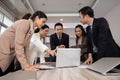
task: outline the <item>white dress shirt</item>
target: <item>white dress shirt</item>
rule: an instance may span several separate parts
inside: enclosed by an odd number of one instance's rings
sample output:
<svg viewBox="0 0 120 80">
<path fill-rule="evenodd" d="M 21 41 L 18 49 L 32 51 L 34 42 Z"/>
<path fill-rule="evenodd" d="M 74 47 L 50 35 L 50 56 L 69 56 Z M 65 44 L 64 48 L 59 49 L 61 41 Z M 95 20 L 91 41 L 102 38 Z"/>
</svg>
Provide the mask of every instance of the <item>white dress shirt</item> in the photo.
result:
<svg viewBox="0 0 120 80">
<path fill-rule="evenodd" d="M 40 63 L 44 63 L 45 61 L 44 57 L 45 55 L 45 50 L 49 48 L 47 46 L 43 44 L 43 38 L 41 38 L 39 33 L 34 33 L 32 36 L 30 43 L 30 48 L 29 46 L 30 52 L 29 60 L 31 65 L 33 65 L 34 61 L 36 62 L 35 59 L 36 61 L 38 56 L 40 59 Z"/>
</svg>

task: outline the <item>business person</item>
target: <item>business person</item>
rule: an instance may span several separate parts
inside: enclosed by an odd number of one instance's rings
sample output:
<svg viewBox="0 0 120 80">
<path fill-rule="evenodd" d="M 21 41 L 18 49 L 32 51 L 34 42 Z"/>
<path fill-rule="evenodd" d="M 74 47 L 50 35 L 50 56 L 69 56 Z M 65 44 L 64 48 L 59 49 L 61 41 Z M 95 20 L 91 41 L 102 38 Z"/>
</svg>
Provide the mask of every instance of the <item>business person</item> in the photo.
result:
<svg viewBox="0 0 120 80">
<path fill-rule="evenodd" d="M 45 24 L 46 25 L 43 25 L 40 29 L 39 33 L 34 33 L 32 36 L 30 44 L 30 56 L 29 61 L 30 59 L 30 64 L 33 65 L 35 60 L 35 62 L 38 60 L 36 60 L 38 56 L 40 59 L 40 63 L 45 63 L 45 58 L 44 57 L 46 53 L 51 53 L 49 54 L 56 53 L 55 50 L 52 50 L 47 47 L 43 42 L 43 41 L 45 37 L 46 36 L 47 36 L 48 31 L 49 33 L 49 26 Z"/>
<path fill-rule="evenodd" d="M 7 28 L 7 29 L 4 33 L 0 35 L 0 72 L 1 76 L 5 72 L 12 62 L 15 56 L 16 56 L 21 65 L 23 70 L 29 71 L 33 71 L 38 70 L 38 67 L 40 67 L 35 65 L 31 66 L 28 61 L 29 49 L 29 47 L 28 49 L 29 45 L 30 39 L 33 33 L 35 27 L 37 27 L 41 28 L 43 26 L 47 19 L 47 16 L 41 11 L 37 11 L 32 15 L 31 19 L 27 20 L 24 19 L 20 20 L 17 21 L 12 24 L 11 27 Z"/>
<path fill-rule="evenodd" d="M 113 38 L 110 30 L 109 25 L 106 19 L 104 18 L 94 18 L 94 12 L 92 8 L 88 6 L 87 6 L 83 7 L 83 8 L 79 10 L 80 22 L 84 24 L 88 24 L 88 27 L 86 28 L 88 39 L 89 53 L 92 57 L 93 55 L 93 60 L 95 61 L 103 57 L 120 57 L 120 49 L 119 47 L 115 42 Z M 88 59 L 89 60 L 85 62 L 87 63 L 92 62 L 92 59 Z"/>
<path fill-rule="evenodd" d="M 69 35 L 65 33 L 63 33 L 63 27 L 62 23 L 56 23 L 54 27 L 55 33 L 51 35 L 50 36 L 50 46 L 52 50 L 56 49 L 57 47 L 60 48 L 68 48 L 69 46 Z M 56 61 L 56 57 L 54 56 L 55 57 L 51 56 L 50 57 L 51 61 L 54 62 Z"/>
<path fill-rule="evenodd" d="M 76 45 L 70 46 L 73 48 L 81 48 L 81 53 L 80 51 L 81 55 L 81 61 L 83 61 L 83 63 L 89 58 L 90 58 L 92 57 L 88 55 L 88 41 L 85 30 L 84 30 L 83 26 L 79 24 L 79 26 L 78 24 L 75 28 L 76 41 Z"/>
</svg>

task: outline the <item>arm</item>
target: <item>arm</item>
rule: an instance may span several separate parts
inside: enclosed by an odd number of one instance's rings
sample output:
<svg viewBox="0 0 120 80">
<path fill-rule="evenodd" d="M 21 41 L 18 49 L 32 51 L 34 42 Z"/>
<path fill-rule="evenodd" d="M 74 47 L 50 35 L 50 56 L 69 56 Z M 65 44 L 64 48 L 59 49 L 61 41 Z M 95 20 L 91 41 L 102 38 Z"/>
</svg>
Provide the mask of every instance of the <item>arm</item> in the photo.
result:
<svg viewBox="0 0 120 80">
<path fill-rule="evenodd" d="M 108 34 L 109 26 L 107 21 L 103 18 L 102 17 L 100 24 L 98 34 L 98 50 L 99 58 L 103 57 L 106 49 L 107 47 L 107 42 Z"/>
<path fill-rule="evenodd" d="M 48 49 L 49 48 L 45 45 L 43 43 L 40 39 L 39 34 L 40 33 L 35 33 L 32 35 L 31 42 L 34 46 L 36 46 L 43 54 L 47 48 Z"/>
<path fill-rule="evenodd" d="M 15 37 L 15 50 L 16 56 L 20 63 L 23 69 L 26 67 L 30 66 L 27 60 L 27 56 L 26 55 L 24 45 L 25 37 L 27 34 L 28 29 L 29 31 L 29 26 L 26 25 L 28 24 L 26 24 L 22 21 L 20 22 L 15 24 L 14 26 L 16 26 Z"/>
<path fill-rule="evenodd" d="M 29 53 L 27 53 L 28 48 L 27 50 L 28 47 L 26 47 L 30 44 L 28 43 L 30 42 L 26 42 L 29 40 L 31 35 L 29 35 L 29 30 L 30 32 L 29 28 L 30 29 L 29 23 L 27 21 L 27 19 L 25 23 L 25 21 L 16 23 L 16 25 L 13 25 L 16 27 L 15 36 L 15 50 L 16 56 L 19 61 L 21 65 L 23 70 L 28 71 L 34 71 L 38 70 L 38 67 L 40 66 L 36 65 L 31 66 L 28 61 L 27 58 L 27 57 Z M 25 44 L 27 43 L 29 44 Z"/>
<path fill-rule="evenodd" d="M 40 35 L 38 34 L 33 34 L 31 41 L 32 44 L 34 45 L 43 53 L 47 52 L 48 53 L 54 56 L 56 54 L 55 51 L 53 51 L 50 49 L 45 45 L 43 43 L 40 39 Z"/>
</svg>

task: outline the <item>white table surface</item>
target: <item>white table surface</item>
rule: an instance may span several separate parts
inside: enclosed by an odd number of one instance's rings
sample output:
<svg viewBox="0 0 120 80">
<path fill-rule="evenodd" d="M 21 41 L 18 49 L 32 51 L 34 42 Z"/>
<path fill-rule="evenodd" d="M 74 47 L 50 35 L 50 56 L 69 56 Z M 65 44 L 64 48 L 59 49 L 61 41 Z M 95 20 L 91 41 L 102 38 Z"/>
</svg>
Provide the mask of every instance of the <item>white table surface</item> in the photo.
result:
<svg viewBox="0 0 120 80">
<path fill-rule="evenodd" d="M 26 71 L 22 71 L 22 70 L 10 73 L 2 77 L 0 77 L 0 80 L 120 80 L 120 76 L 105 76 L 100 74 L 87 69 L 82 67 L 78 68 L 79 67 L 76 67 L 72 68 L 64 68 L 49 70 L 41 70 L 32 72 Z"/>
</svg>

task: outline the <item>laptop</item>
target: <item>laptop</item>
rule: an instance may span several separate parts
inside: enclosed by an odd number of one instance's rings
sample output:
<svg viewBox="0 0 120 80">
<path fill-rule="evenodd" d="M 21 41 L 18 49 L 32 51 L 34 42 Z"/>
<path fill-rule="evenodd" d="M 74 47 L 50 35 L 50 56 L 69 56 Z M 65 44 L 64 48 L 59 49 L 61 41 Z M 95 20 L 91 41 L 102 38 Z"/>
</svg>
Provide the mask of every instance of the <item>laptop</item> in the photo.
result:
<svg viewBox="0 0 120 80">
<path fill-rule="evenodd" d="M 75 67 L 80 66 L 80 55 L 81 49 L 79 48 L 59 48 L 57 49 L 56 62 L 52 62 L 47 65 L 40 65 L 40 69 L 51 69 L 60 68 L 71 67 Z"/>
<path fill-rule="evenodd" d="M 106 75 L 119 75 L 120 77 L 120 57 L 113 57 L 115 58 L 111 57 L 106 57 L 102 58 L 99 60 L 88 66 L 88 69 L 92 70 L 101 74 Z"/>
</svg>

